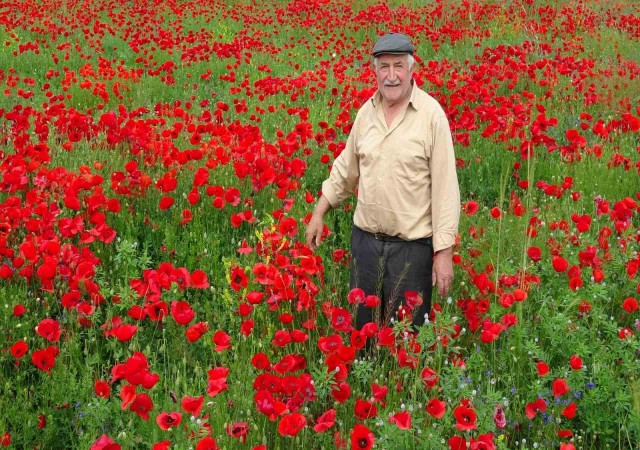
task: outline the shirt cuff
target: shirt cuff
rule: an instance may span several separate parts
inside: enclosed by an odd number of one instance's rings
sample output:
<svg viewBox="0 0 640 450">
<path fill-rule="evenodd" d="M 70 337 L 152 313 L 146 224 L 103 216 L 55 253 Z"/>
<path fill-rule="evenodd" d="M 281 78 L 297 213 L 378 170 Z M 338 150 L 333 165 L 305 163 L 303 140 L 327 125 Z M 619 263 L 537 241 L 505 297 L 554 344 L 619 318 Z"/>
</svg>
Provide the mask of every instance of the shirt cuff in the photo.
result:
<svg viewBox="0 0 640 450">
<path fill-rule="evenodd" d="M 447 248 L 451 247 L 455 244 L 456 238 L 456 233 L 450 232 L 441 231 L 434 233 L 432 241 L 433 243 L 433 247 L 434 253 Z"/>
<path fill-rule="evenodd" d="M 328 201 L 333 209 L 339 205 L 339 200 L 334 188 L 331 184 L 329 180 L 326 180 L 322 185 L 322 193 Z"/>
</svg>

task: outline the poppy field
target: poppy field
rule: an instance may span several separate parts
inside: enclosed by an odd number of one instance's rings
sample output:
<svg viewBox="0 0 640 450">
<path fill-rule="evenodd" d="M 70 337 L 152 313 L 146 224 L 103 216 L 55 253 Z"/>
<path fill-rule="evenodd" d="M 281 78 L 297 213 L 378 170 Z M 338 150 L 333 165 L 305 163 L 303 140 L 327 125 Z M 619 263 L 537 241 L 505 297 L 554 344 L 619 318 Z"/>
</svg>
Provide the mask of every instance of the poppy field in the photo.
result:
<svg viewBox="0 0 640 450">
<path fill-rule="evenodd" d="M 181 449 L 639 449 L 640 437 L 640 3 L 622 0 L 518 1 L 465 0 L 411 1 L 331 0 L 221 1 L 7 0 L 0 12 L 0 448 Z M 439 101 L 450 118 L 463 211 L 454 252 L 455 279 L 448 297 L 434 296 L 428 323 L 414 334 L 408 325 L 418 295 L 406 292 L 406 308 L 390 321 L 352 328 L 356 304 L 379 300 L 349 288 L 349 243 L 355 197 L 327 215 L 323 244 L 314 254 L 305 244 L 304 230 L 333 161 L 341 153 L 357 110 L 377 89 L 370 52 L 378 36 L 390 31 L 407 33 L 416 47 L 415 82 Z"/>
</svg>

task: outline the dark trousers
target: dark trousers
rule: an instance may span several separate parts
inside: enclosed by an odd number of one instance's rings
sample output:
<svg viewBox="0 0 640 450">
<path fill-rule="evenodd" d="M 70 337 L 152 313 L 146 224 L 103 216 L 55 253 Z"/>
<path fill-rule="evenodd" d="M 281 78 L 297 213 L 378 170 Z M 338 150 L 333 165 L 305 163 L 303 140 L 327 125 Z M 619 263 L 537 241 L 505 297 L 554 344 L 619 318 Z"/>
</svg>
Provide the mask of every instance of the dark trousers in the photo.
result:
<svg viewBox="0 0 640 450">
<path fill-rule="evenodd" d="M 399 306 L 405 303 L 405 291 L 415 291 L 423 298 L 423 304 L 413 310 L 413 327 L 423 325 L 431 305 L 433 248 L 431 238 L 426 238 L 410 241 L 405 241 L 398 238 L 381 236 L 366 232 L 354 226 L 352 230 L 351 243 L 351 261 L 350 284 L 351 289 L 360 288 L 368 295 L 377 295 L 381 301 L 379 312 L 361 303 L 357 307 L 355 328 L 360 330 L 365 323 L 374 322 L 384 325 L 388 324 L 391 318 L 395 318 Z"/>
</svg>

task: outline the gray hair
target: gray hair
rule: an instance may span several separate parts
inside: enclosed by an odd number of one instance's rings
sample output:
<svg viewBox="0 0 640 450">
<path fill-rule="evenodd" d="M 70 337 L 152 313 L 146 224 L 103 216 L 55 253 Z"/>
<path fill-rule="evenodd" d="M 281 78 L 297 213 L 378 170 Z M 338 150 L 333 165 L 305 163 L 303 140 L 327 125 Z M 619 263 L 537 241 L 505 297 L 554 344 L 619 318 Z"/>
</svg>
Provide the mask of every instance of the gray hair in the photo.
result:
<svg viewBox="0 0 640 450">
<path fill-rule="evenodd" d="M 414 56 L 410 54 L 406 54 L 407 58 L 407 63 L 410 69 L 414 66 L 415 62 L 415 60 Z M 377 68 L 377 57 L 374 57 L 373 62 L 374 69 Z"/>
</svg>

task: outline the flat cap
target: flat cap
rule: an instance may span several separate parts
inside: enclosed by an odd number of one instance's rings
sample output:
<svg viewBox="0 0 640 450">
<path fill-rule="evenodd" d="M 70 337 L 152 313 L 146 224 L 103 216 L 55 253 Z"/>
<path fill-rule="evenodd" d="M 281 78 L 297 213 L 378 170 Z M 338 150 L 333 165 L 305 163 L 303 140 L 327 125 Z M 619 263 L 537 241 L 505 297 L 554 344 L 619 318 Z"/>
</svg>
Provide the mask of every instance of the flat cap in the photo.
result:
<svg viewBox="0 0 640 450">
<path fill-rule="evenodd" d="M 381 54 L 414 54 L 414 47 L 410 40 L 406 35 L 399 33 L 389 33 L 379 38 L 379 39 L 374 46 L 373 51 L 373 57 L 377 56 Z"/>
</svg>

